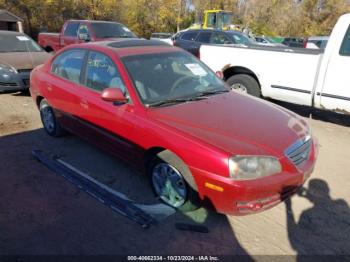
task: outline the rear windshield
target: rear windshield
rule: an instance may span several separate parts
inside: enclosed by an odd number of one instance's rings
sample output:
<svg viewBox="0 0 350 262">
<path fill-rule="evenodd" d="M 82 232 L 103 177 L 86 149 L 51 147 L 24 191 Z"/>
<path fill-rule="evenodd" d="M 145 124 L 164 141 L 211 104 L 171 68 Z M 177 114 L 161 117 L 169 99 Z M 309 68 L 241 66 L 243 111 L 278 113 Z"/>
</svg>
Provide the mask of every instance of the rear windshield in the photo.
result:
<svg viewBox="0 0 350 262">
<path fill-rule="evenodd" d="M 222 90 L 226 90 L 224 83 L 204 64 L 192 55 L 184 52 L 168 52 L 166 53 L 152 54 L 129 56 L 122 59 L 133 81 L 139 95 L 143 103 L 147 105 L 158 102 L 163 100 L 195 97 L 201 94 L 202 92 Z"/>
<path fill-rule="evenodd" d="M 125 26 L 121 24 L 117 23 L 92 23 L 91 25 L 95 34 L 96 38 L 136 38 L 137 36 L 133 33 Z"/>
<path fill-rule="evenodd" d="M 42 50 L 38 44 L 33 40 L 27 36 L 25 35 L 0 34 L 0 52 L 4 53 L 5 52 L 42 52 Z"/>
</svg>

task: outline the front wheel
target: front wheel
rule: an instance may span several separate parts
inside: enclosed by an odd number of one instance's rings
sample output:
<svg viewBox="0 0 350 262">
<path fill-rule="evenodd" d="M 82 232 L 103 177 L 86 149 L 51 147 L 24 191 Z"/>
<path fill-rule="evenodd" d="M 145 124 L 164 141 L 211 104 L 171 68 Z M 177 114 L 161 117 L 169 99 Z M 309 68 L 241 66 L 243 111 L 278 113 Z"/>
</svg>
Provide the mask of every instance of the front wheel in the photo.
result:
<svg viewBox="0 0 350 262">
<path fill-rule="evenodd" d="M 252 76 L 244 74 L 237 74 L 239 75 L 234 75 L 227 79 L 227 83 L 231 88 L 231 89 L 236 91 L 242 93 L 248 94 L 257 97 L 261 97 L 261 92 L 260 87 L 257 81 Z"/>
<path fill-rule="evenodd" d="M 160 153 L 149 163 L 148 172 L 154 192 L 158 198 L 168 205 L 185 212 L 193 211 L 199 208 L 199 198 L 198 194 L 187 182 L 184 177 L 185 173 L 189 176 L 187 169 L 183 164 L 179 164 L 178 159 L 165 151 Z"/>
<path fill-rule="evenodd" d="M 58 137 L 63 135 L 65 134 L 65 130 L 61 127 L 57 120 L 53 110 L 51 106 L 48 103 L 46 99 L 42 99 L 39 106 L 41 120 L 45 130 L 50 136 Z"/>
</svg>

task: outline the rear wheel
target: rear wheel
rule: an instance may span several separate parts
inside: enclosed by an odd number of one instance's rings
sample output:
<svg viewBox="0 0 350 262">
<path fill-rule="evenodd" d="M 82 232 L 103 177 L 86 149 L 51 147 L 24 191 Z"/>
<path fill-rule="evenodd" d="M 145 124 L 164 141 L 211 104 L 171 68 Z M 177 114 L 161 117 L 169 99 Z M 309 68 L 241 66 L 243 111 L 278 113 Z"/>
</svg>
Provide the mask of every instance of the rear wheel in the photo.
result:
<svg viewBox="0 0 350 262">
<path fill-rule="evenodd" d="M 48 103 L 46 99 L 41 99 L 39 107 L 41 120 L 45 130 L 50 136 L 58 137 L 63 135 L 65 134 L 65 130 L 61 127 L 57 120 L 53 110 L 51 106 Z"/>
<path fill-rule="evenodd" d="M 227 84 L 234 90 L 238 92 L 248 94 L 257 97 L 261 97 L 261 92 L 260 87 L 258 83 L 252 76 L 245 74 L 237 74 L 239 75 L 234 75 L 227 79 Z"/>
<path fill-rule="evenodd" d="M 179 161 L 179 159 L 168 151 L 161 152 L 149 163 L 148 172 L 154 192 L 163 202 L 182 211 L 187 212 L 195 210 L 199 208 L 199 199 L 198 194 L 194 188 L 186 181 L 185 176 L 190 175 L 187 167 Z"/>
</svg>

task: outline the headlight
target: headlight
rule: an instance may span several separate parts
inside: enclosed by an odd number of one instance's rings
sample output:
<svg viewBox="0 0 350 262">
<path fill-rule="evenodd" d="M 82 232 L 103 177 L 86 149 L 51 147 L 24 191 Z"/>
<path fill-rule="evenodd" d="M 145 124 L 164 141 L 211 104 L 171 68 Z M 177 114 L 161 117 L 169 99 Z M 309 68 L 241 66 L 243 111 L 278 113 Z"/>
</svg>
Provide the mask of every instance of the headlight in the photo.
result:
<svg viewBox="0 0 350 262">
<path fill-rule="evenodd" d="M 17 73 L 17 70 L 14 68 L 10 66 L 2 64 L 0 64 L 0 72 L 5 73 Z"/>
<path fill-rule="evenodd" d="M 251 180 L 260 178 L 272 175 L 278 173 L 282 171 L 281 165 L 278 159 L 274 157 L 264 156 L 234 156 L 229 159 L 229 169 L 231 178 L 235 180 Z"/>
</svg>

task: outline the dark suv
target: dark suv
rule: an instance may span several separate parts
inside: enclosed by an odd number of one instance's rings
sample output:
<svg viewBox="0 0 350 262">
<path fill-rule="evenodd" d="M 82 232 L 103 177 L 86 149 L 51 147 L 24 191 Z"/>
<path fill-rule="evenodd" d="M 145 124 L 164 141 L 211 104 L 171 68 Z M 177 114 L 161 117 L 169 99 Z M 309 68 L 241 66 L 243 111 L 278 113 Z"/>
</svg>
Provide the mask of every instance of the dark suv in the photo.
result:
<svg viewBox="0 0 350 262">
<path fill-rule="evenodd" d="M 173 36 L 172 39 L 174 45 L 182 48 L 198 57 L 199 55 L 199 51 L 201 44 L 237 44 L 246 45 L 251 46 L 249 45 L 254 45 L 254 41 L 250 39 L 245 35 L 238 31 L 226 31 L 206 29 L 201 29 L 197 30 L 188 30 L 180 32 Z"/>
</svg>

